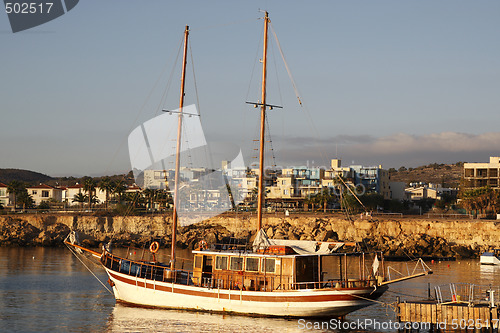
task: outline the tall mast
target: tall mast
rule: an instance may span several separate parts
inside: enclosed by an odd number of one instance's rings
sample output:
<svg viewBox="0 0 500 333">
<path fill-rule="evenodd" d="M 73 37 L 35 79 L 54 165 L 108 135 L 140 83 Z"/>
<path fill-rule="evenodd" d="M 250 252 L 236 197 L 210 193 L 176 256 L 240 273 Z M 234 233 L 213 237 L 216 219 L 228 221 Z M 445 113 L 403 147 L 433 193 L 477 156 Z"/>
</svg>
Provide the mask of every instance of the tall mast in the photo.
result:
<svg viewBox="0 0 500 333">
<path fill-rule="evenodd" d="M 184 39 L 183 62 L 182 68 L 180 98 L 179 104 L 178 125 L 177 134 L 176 155 L 175 170 L 174 183 L 174 200 L 172 230 L 171 258 L 170 267 L 171 271 L 175 271 L 175 253 L 176 237 L 178 216 L 177 212 L 178 204 L 178 187 L 180 168 L 180 154 L 181 148 L 182 126 L 185 80 L 187 57 L 187 51 L 189 30 L 189 26 L 185 26 Z"/>
<path fill-rule="evenodd" d="M 262 212 L 264 200 L 264 150 L 265 138 L 266 104 L 266 88 L 267 66 L 267 56 L 268 28 L 269 20 L 268 13 L 266 10 L 264 21 L 264 41 L 262 63 L 262 82 L 261 109 L 260 139 L 259 169 L 258 197 L 258 201 L 257 230 L 259 232 L 262 227 Z"/>
</svg>

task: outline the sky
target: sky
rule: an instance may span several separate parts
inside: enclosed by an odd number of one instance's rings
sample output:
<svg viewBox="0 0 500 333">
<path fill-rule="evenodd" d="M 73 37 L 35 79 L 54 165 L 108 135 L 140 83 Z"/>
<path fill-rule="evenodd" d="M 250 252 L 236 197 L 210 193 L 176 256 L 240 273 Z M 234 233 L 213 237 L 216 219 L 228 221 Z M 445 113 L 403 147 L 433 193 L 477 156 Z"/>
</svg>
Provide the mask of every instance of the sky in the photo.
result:
<svg viewBox="0 0 500 333">
<path fill-rule="evenodd" d="M 490 156 L 500 156 L 500 19 L 500 2 L 492 0 L 350 1 L 246 1 L 84 0 L 60 18 L 22 32 L 12 33 L 7 15 L 0 12 L 0 168 L 28 169 L 53 176 L 117 174 L 131 170 L 126 138 L 135 127 L 161 113 L 161 109 L 177 109 L 179 97 L 180 61 L 177 57 L 185 25 L 190 27 L 190 50 L 186 88 L 186 104 L 197 104 L 207 142 L 231 143 L 241 147 L 247 165 L 254 161 L 252 147 L 257 135 L 259 112 L 244 102 L 259 100 L 260 65 L 263 24 L 261 9 L 267 10 L 302 102 L 300 106 L 272 33 L 270 39 L 268 78 L 268 103 L 284 106 L 269 113 L 269 128 L 275 161 L 279 166 L 328 165 L 331 158 L 342 158 L 342 164 L 381 165 L 385 168 L 414 167 L 430 163 L 487 162 Z"/>
</svg>

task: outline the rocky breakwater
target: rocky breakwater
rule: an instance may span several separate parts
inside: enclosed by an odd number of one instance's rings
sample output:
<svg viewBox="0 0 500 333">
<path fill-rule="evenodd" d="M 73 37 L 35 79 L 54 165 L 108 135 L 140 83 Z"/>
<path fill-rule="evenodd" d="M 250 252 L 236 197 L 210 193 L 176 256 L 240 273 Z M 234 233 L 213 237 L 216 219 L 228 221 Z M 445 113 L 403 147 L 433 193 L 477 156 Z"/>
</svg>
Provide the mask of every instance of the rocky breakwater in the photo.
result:
<svg viewBox="0 0 500 333">
<path fill-rule="evenodd" d="M 495 221 L 469 220 L 430 220 L 421 218 L 377 219 L 362 219 L 348 220 L 340 215 L 300 215 L 284 217 L 273 214 L 264 218 L 263 227 L 268 236 L 277 239 L 328 241 L 354 241 L 371 250 L 381 250 L 385 255 L 400 256 L 437 256 L 474 257 L 488 249 L 500 246 L 500 224 Z M 168 246 L 171 241 L 171 222 L 168 216 L 111 216 L 51 215 L 40 214 L 36 215 L 22 215 L 0 216 L 0 246 L 62 246 L 62 241 L 71 230 L 78 230 L 82 244 L 93 247 L 112 239 L 115 245 L 120 246 L 130 245 L 142 246 L 153 238 L 162 239 L 162 246 Z M 244 214 L 224 214 L 203 222 L 180 228 L 177 238 L 177 245 L 184 248 L 194 248 L 201 239 L 211 243 L 229 242 L 233 238 L 242 239 L 247 242 L 251 242 L 255 235 L 256 215 Z"/>
</svg>

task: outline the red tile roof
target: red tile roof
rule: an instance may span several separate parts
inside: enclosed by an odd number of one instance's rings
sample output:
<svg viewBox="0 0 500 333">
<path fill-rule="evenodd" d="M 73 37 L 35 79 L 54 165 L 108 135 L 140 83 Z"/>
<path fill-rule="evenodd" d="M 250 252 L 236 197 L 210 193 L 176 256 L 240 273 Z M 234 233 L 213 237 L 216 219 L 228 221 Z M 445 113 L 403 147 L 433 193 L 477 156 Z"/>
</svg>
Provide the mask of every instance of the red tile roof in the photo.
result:
<svg viewBox="0 0 500 333">
<path fill-rule="evenodd" d="M 8 186 L 0 182 L 0 187 L 6 187 Z"/>
<path fill-rule="evenodd" d="M 27 187 L 27 189 L 54 189 L 54 187 L 44 184 L 41 184 L 39 185 Z"/>
</svg>

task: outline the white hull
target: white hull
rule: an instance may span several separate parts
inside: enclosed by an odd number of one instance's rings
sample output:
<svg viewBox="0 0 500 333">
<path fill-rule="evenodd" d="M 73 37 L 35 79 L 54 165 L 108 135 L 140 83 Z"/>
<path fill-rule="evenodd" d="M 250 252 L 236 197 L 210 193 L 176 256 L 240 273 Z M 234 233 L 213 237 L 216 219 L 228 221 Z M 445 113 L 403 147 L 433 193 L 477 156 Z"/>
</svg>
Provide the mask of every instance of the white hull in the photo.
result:
<svg viewBox="0 0 500 333">
<path fill-rule="evenodd" d="M 342 316 L 357 309 L 373 304 L 368 298 L 375 299 L 387 289 L 383 286 L 370 295 L 374 288 L 354 288 L 337 290 L 331 289 L 302 290 L 265 292 L 253 291 L 232 290 L 191 286 L 132 277 L 106 268 L 109 278 L 114 283 L 113 290 L 117 301 L 145 307 L 169 308 L 255 315 L 268 316 L 293 317 Z"/>
<path fill-rule="evenodd" d="M 494 255 L 490 252 L 487 252 L 480 256 L 480 263 L 486 265 L 500 265 L 500 261 L 498 257 Z"/>
</svg>

